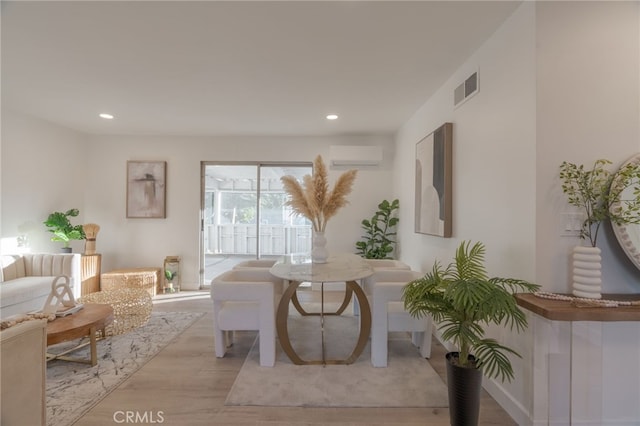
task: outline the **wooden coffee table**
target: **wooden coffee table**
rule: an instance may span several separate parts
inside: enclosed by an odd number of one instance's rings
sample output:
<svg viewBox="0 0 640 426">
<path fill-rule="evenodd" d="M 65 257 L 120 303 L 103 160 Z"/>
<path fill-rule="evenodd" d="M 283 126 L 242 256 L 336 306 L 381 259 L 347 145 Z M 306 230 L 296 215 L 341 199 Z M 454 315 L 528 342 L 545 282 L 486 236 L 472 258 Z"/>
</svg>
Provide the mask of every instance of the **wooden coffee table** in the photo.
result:
<svg viewBox="0 0 640 426">
<path fill-rule="evenodd" d="M 69 361 L 87 363 L 93 366 L 97 364 L 97 332 L 101 330 L 104 337 L 104 328 L 113 321 L 113 310 L 111 306 L 107 304 L 85 304 L 83 309 L 73 314 L 63 317 L 57 318 L 53 321 L 47 324 L 47 346 L 84 337 L 89 337 L 89 342 L 82 343 L 61 353 L 55 354 L 47 353 L 47 361 L 58 359 Z M 90 359 L 85 359 L 69 357 L 66 355 L 90 344 Z"/>
</svg>

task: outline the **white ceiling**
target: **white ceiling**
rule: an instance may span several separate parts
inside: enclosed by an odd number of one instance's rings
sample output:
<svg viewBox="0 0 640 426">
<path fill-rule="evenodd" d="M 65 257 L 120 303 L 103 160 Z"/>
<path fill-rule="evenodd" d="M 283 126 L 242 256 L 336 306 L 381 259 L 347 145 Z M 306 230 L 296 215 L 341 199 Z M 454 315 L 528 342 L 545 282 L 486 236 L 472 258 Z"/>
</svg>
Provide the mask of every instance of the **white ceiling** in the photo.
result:
<svg viewBox="0 0 640 426">
<path fill-rule="evenodd" d="M 24 112 L 90 134 L 175 135 L 339 135 L 395 132 L 519 5 L 517 1 L 411 1 L 338 1 L 230 2 L 206 1 L 135 1 L 17 2 L 1 1 L 2 70 L 2 107 Z M 117 119 L 109 121 L 98 118 L 100 112 L 111 112 Z M 341 116 L 337 121 L 327 121 L 324 115 L 335 112 Z"/>
</svg>

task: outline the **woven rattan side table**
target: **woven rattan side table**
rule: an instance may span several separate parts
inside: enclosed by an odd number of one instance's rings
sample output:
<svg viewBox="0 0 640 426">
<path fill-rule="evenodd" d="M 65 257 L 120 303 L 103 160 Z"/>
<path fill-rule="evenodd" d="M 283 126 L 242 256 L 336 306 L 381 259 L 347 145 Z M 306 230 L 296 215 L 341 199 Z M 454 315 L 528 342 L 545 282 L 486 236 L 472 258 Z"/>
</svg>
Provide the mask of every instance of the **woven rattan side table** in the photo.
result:
<svg viewBox="0 0 640 426">
<path fill-rule="evenodd" d="M 114 319 L 112 324 L 106 327 L 105 334 L 110 335 L 122 334 L 132 329 L 143 325 L 147 323 L 151 315 L 152 307 L 152 298 L 146 290 L 139 288 L 129 288 L 124 287 L 110 290 L 97 292 L 83 296 L 78 300 L 82 303 L 90 303 L 107 304 L 112 306 L 114 315 Z"/>
<path fill-rule="evenodd" d="M 118 288 L 128 287 L 129 288 L 144 288 L 152 297 L 160 293 L 161 285 L 161 268 L 150 267 L 138 268 L 120 269 L 101 274 L 101 290 L 108 291 Z"/>
</svg>

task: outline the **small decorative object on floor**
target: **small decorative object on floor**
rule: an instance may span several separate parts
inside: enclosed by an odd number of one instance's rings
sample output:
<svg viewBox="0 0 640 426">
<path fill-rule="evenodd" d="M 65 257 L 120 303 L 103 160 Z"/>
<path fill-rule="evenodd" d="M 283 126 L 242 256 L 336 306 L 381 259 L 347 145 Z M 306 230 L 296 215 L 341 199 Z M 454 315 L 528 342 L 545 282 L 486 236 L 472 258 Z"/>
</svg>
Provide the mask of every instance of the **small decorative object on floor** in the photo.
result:
<svg viewBox="0 0 640 426">
<path fill-rule="evenodd" d="M 100 229 L 99 225 L 92 223 L 83 225 L 83 227 L 86 239 L 85 246 L 85 255 L 91 255 L 96 253 L 96 238 L 98 233 Z"/>
<path fill-rule="evenodd" d="M 351 192 L 353 183 L 357 174 L 357 170 L 350 170 L 345 172 L 338 178 L 332 191 L 329 191 L 328 175 L 326 166 L 319 154 L 314 161 L 314 175 L 304 175 L 302 186 L 293 175 L 283 176 L 281 180 L 285 191 L 291 198 L 285 203 L 292 208 L 293 212 L 306 218 L 312 222 L 314 237 L 312 259 L 313 263 L 326 263 L 328 255 L 324 233 L 328 220 L 336 214 L 338 210 L 347 204 L 346 196 Z"/>
<path fill-rule="evenodd" d="M 180 279 L 181 281 L 180 272 L 180 256 L 167 256 L 164 261 L 164 280 L 163 293 L 172 293 L 180 291 Z"/>
<path fill-rule="evenodd" d="M 76 312 L 82 308 L 82 305 L 76 305 L 72 290 L 69 285 L 70 281 L 69 277 L 65 275 L 62 275 L 55 278 L 52 283 L 52 289 L 43 307 L 42 312 L 44 315 L 55 314 L 61 316 L 65 316 Z M 62 278 L 64 282 L 57 283 Z"/>
</svg>

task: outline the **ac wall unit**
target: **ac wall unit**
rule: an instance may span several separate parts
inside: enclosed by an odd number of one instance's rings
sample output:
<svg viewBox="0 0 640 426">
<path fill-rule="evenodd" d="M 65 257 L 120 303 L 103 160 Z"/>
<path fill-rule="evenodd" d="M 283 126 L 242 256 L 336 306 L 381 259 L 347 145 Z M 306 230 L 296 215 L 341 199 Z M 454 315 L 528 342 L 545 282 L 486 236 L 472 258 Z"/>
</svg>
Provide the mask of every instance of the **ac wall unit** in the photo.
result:
<svg viewBox="0 0 640 426">
<path fill-rule="evenodd" d="M 382 147 L 378 146 L 352 146 L 332 145 L 330 148 L 330 162 L 331 166 L 375 166 L 380 164 L 383 158 Z"/>
</svg>

